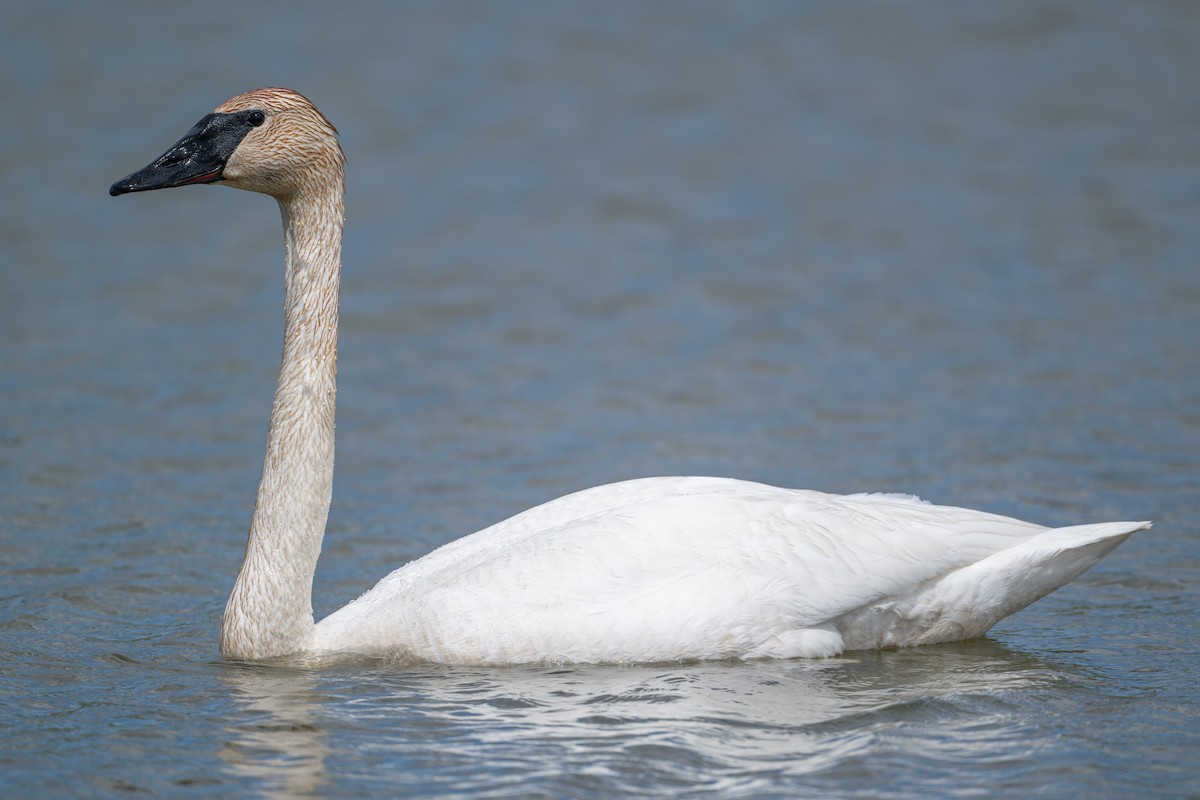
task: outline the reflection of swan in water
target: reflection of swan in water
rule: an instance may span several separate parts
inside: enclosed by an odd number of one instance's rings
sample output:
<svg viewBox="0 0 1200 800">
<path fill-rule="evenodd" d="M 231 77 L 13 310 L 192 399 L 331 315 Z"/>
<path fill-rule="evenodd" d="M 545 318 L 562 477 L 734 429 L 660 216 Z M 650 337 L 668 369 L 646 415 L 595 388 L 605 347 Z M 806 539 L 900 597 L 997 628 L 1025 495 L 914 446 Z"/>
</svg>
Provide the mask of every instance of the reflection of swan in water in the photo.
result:
<svg viewBox="0 0 1200 800">
<path fill-rule="evenodd" d="M 547 503 L 440 549 L 384 578 L 374 589 L 318 624 L 312 620 L 311 586 L 330 503 L 334 455 L 334 399 L 344 186 L 343 155 L 332 125 L 304 97 L 283 89 L 261 89 L 233 98 L 205 117 L 156 162 L 112 185 L 112 194 L 218 181 L 274 196 L 282 209 L 287 259 L 283 364 L 272 410 L 268 447 L 244 562 L 225 612 L 220 649 L 226 658 L 255 659 L 304 652 L 354 652 L 451 663 L 616 662 L 837 655 L 844 650 L 937 643 L 982 635 L 996 622 L 1079 575 L 1145 523 L 1109 523 L 1056 529 L 895 495 L 837 496 L 716 478 L 652 478 L 594 488 Z"/>
<path fill-rule="evenodd" d="M 314 677 L 302 669 L 253 667 L 247 666 L 222 671 L 221 680 L 232 689 L 239 707 L 237 712 L 228 715 L 229 737 L 219 753 L 230 772 L 239 777 L 239 785 L 253 784 L 266 797 L 289 798 L 319 796 L 318 790 L 327 783 L 325 761 L 330 751 L 322 724 L 318 721 Z"/>
<path fill-rule="evenodd" d="M 884 713 L 930 699 L 994 694 L 1062 682 L 1064 668 L 1024 654 L 986 638 L 932 647 L 922 651 L 867 651 L 838 659 L 752 662 L 732 668 L 728 662 L 629 666 L 618 669 L 588 665 L 573 665 L 556 668 L 510 668 L 412 667 L 379 676 L 383 686 L 392 688 L 387 704 L 411 709 L 432 719 L 489 722 L 499 731 L 513 725 L 528 726 L 530 733 L 547 733 L 551 727 L 561 734 L 629 725 L 679 731 L 694 722 L 695 733 L 711 725 L 794 731 L 810 726 L 840 725 L 856 715 Z"/>
<path fill-rule="evenodd" d="M 864 652 L 850 658 L 815 661 L 772 661 L 624 667 L 500 668 L 377 665 L 366 659 L 313 659 L 316 669 L 222 670 L 240 707 L 224 757 L 233 773 L 303 797 L 304 787 L 333 781 L 346 793 L 354 793 L 357 775 L 375 796 L 429 795 L 432 777 L 440 793 L 600 797 L 644 793 L 647 785 L 709 787 L 714 795 L 755 796 L 757 787 L 778 794 L 787 781 L 826 771 L 855 776 L 850 785 L 882 772 L 889 756 L 914 764 L 1026 764 L 1030 750 L 1049 751 L 1062 746 L 1057 729 L 1031 731 L 1027 711 L 1032 696 L 1076 693 L 1077 668 L 1025 655 L 986 638 L 924 649 Z M 739 791 L 718 792 L 719 782 L 732 775 Z M 831 784 L 845 790 L 847 777 L 832 777 Z"/>
</svg>

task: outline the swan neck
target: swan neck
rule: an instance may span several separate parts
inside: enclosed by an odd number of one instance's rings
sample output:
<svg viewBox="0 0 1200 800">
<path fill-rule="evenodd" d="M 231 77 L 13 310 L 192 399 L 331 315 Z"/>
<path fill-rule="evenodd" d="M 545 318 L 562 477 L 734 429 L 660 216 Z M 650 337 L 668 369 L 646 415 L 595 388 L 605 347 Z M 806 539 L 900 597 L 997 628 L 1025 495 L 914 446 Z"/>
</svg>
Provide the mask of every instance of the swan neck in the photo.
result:
<svg viewBox="0 0 1200 800">
<path fill-rule="evenodd" d="M 225 658 L 253 660 L 302 651 L 308 647 L 313 631 L 312 584 L 332 497 L 338 313 L 344 190 L 340 174 L 337 180 L 318 185 L 318 189 L 278 199 L 285 233 L 286 256 L 283 357 L 270 420 L 266 454 L 243 564 L 227 606 L 222 627 L 221 650 Z"/>
</svg>

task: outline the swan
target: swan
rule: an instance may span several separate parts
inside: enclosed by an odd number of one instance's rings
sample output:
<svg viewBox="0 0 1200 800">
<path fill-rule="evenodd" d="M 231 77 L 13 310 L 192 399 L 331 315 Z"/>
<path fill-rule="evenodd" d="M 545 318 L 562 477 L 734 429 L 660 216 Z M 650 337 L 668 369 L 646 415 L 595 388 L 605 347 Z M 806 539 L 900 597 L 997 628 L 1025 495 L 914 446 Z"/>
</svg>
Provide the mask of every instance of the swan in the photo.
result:
<svg viewBox="0 0 1200 800">
<path fill-rule="evenodd" d="M 281 88 L 262 88 L 234 97 L 207 114 L 157 160 L 111 185 L 110 195 L 217 182 L 275 197 L 282 215 L 286 255 L 283 359 L 271 413 L 266 454 L 242 564 L 222 619 L 220 655 L 233 660 L 348 653 L 445 664 L 616 663 L 835 656 L 846 651 L 953 641 L 983 635 L 993 624 L 1080 575 L 1147 522 L 1111 522 L 1054 529 L 980 511 L 934 505 L 904 494 L 835 495 L 714 477 L 655 477 L 604 485 L 564 496 L 441 547 L 385 576 L 372 590 L 318 622 L 313 622 L 312 585 L 332 495 L 339 284 L 344 213 L 344 157 L 334 125 L 303 95 Z"/>
</svg>

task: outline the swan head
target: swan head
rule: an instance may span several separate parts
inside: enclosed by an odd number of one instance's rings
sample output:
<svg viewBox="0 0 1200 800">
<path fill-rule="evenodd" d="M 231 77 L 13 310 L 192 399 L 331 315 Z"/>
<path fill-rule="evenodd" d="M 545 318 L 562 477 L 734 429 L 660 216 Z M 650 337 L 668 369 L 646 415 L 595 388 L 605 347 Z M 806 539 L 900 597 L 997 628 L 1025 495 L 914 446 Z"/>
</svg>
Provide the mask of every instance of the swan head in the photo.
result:
<svg viewBox="0 0 1200 800">
<path fill-rule="evenodd" d="M 262 88 L 233 97 L 200 120 L 182 138 L 149 165 L 115 182 L 109 190 L 112 195 L 197 184 L 224 182 L 233 187 L 264 193 L 284 201 L 336 175 L 339 180 L 345 160 L 334 127 L 308 99 L 290 89 Z"/>
</svg>

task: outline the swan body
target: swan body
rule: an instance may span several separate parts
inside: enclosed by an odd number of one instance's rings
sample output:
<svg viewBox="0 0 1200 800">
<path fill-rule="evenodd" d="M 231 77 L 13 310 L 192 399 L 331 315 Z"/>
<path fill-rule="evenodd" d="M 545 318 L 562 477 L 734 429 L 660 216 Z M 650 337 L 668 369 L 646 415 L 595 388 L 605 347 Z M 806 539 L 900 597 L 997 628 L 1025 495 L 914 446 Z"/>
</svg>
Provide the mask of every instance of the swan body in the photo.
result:
<svg viewBox="0 0 1200 800">
<path fill-rule="evenodd" d="M 276 197 L 282 213 L 286 248 L 284 353 L 246 554 L 223 618 L 220 650 L 225 658 L 253 660 L 300 653 L 357 653 L 453 664 L 502 664 L 544 662 L 648 662 L 687 659 L 826 657 L 850 650 L 952 641 L 982 635 L 1000 620 L 1083 573 L 1147 522 L 1114 522 L 1053 529 L 983 512 L 933 505 L 905 495 L 869 494 L 842 496 L 707 476 L 646 478 L 592 488 L 551 501 L 449 544 L 393 572 L 354 602 L 314 624 L 310 595 L 332 493 L 338 302 L 344 205 L 344 159 L 334 127 L 306 98 L 289 90 L 269 87 L 234 97 L 206 116 L 158 160 L 112 185 L 112 195 L 192 184 L 221 182 Z"/>
</svg>

